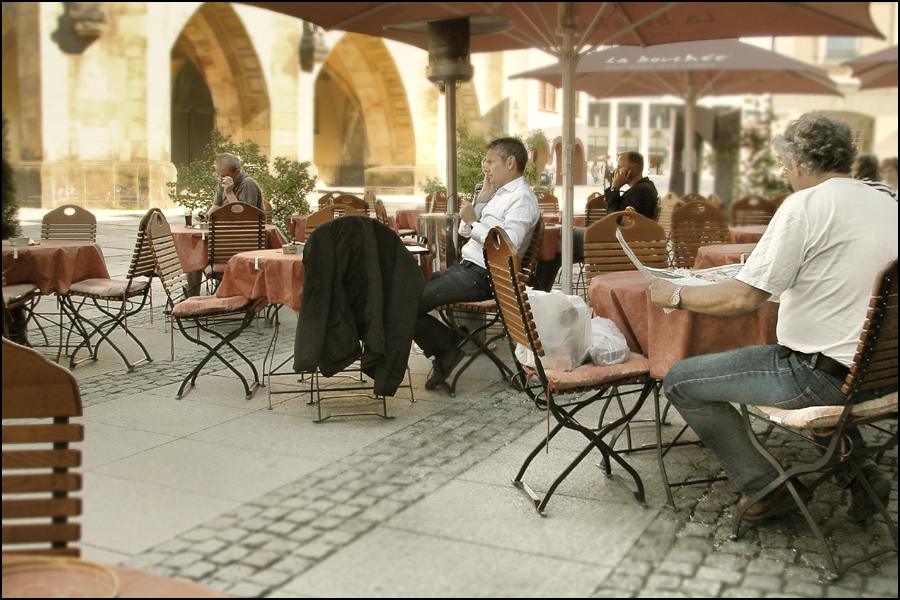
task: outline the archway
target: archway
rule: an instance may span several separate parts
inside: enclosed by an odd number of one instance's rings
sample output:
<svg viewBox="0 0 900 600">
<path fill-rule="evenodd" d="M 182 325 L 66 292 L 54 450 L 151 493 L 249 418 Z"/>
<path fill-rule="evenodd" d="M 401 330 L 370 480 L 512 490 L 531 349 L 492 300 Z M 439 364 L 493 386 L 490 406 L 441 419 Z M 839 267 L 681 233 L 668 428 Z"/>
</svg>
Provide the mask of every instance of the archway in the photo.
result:
<svg viewBox="0 0 900 600">
<path fill-rule="evenodd" d="M 576 139 L 574 144 L 572 168 L 573 181 L 573 185 L 586 185 L 586 180 L 585 155 L 584 146 L 580 139 Z M 559 137 L 553 141 L 553 156 L 555 157 L 556 173 L 556 185 L 562 185 L 562 174 L 561 170 L 562 160 L 562 139 Z"/>
<path fill-rule="evenodd" d="M 261 153 L 270 154 L 271 144 L 271 105 L 262 66 L 243 23 L 229 3 L 204 3 L 186 23 L 171 52 L 171 68 L 173 99 L 173 142 L 176 138 L 176 120 L 184 121 L 176 114 L 175 99 L 188 99 L 199 102 L 204 95 L 202 87 L 208 91 L 213 109 L 212 114 L 201 114 L 197 117 L 211 116 L 215 128 L 239 142 L 250 138 L 259 145 Z M 193 150 L 173 149 L 173 163 L 176 155 L 192 154 Z M 203 98 L 197 106 L 200 112 L 210 112 Z M 198 123 L 205 122 L 204 118 L 197 118 Z M 193 69 L 185 65 L 191 62 Z"/>
<path fill-rule="evenodd" d="M 215 118 L 215 110 L 211 93 L 200 72 L 192 61 L 186 59 L 178 70 L 172 90 L 171 113 L 171 158 L 176 167 L 186 166 L 201 157 L 205 147 L 210 141 Z"/>
<path fill-rule="evenodd" d="M 392 56 L 380 39 L 354 34 L 345 34 L 334 47 L 323 65 L 315 84 L 314 160 L 322 180 L 330 186 L 358 187 L 364 185 L 377 193 L 413 193 L 414 186 L 415 142 L 411 113 L 404 88 Z"/>
</svg>

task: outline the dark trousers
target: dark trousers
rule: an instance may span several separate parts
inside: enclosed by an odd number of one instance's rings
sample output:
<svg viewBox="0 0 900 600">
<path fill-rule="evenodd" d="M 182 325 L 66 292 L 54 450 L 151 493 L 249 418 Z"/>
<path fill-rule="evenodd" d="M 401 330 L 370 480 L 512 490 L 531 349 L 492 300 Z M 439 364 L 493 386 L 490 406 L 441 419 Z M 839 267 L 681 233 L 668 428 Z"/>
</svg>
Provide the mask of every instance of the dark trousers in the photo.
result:
<svg viewBox="0 0 900 600">
<path fill-rule="evenodd" d="M 535 271 L 535 287 L 543 291 L 551 291 L 558 275 L 562 262 L 561 254 L 556 254 L 553 260 L 541 260 L 538 264 Z M 584 236 L 586 227 L 574 227 L 573 236 L 573 262 L 583 262 L 584 258 Z"/>
<path fill-rule="evenodd" d="M 426 283 L 420 303 L 414 333 L 414 340 L 428 357 L 440 356 L 447 352 L 456 341 L 455 333 L 437 318 L 429 313 L 437 307 L 456 302 L 471 302 L 487 300 L 493 297 L 490 275 L 487 270 L 467 261 L 455 264 L 445 270 L 433 273 L 431 281 Z"/>
</svg>

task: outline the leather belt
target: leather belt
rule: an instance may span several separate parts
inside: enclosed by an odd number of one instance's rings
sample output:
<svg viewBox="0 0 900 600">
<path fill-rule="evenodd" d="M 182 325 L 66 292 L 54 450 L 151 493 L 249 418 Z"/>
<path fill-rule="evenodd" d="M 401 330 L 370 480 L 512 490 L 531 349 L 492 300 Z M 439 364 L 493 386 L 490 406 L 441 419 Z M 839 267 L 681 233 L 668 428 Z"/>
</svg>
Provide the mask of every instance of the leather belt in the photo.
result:
<svg viewBox="0 0 900 600">
<path fill-rule="evenodd" d="M 809 354 L 800 352 L 779 344 L 778 354 L 779 358 L 786 358 L 793 353 L 813 368 L 824 372 L 840 380 L 845 380 L 850 370 L 847 366 L 821 353 L 815 353 Z"/>
<path fill-rule="evenodd" d="M 473 270 L 484 275 L 488 274 L 488 270 L 466 259 L 465 259 L 460 262 L 460 264 L 462 267 Z"/>
</svg>

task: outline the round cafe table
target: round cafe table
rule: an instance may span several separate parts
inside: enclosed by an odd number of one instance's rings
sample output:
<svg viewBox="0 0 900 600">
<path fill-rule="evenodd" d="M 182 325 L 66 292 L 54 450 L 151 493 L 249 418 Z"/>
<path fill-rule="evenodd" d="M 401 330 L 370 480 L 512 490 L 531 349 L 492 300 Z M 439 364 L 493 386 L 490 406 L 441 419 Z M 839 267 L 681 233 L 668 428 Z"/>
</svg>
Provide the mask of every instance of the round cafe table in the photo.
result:
<svg viewBox="0 0 900 600">
<path fill-rule="evenodd" d="M 754 243 L 759 241 L 766 230 L 767 226 L 763 225 L 757 225 L 755 226 L 738 226 L 729 228 L 729 240 L 731 244 Z"/>
<path fill-rule="evenodd" d="M 4 241 L 2 248 L 2 268 L 7 284 L 24 283 L 33 283 L 45 295 L 53 293 L 66 294 L 72 283 L 94 278 L 109 279 L 109 275 L 99 243 L 69 240 L 37 240 L 37 246 L 12 246 Z"/>
<path fill-rule="evenodd" d="M 604 274 L 593 278 L 589 290 L 589 299 L 595 315 L 613 320 L 625 337 L 631 350 L 641 353 L 650 360 L 650 376 L 662 380 L 672 365 L 685 358 L 740 348 L 749 345 L 767 345 L 776 343 L 776 331 L 778 304 L 766 301 L 756 310 L 737 316 L 719 316 L 702 314 L 679 309 L 668 313 L 650 301 L 649 282 L 638 270 Z"/>
<path fill-rule="evenodd" d="M 300 306 L 304 276 L 304 267 L 301 254 L 284 254 L 282 250 L 259 250 L 236 254 L 228 261 L 222 280 L 216 291 L 216 296 L 220 297 L 243 296 L 249 299 L 266 298 L 272 304 L 283 304 L 298 312 Z"/>
<path fill-rule="evenodd" d="M 757 243 L 747 243 L 745 244 L 716 244 L 700 247 L 695 260 L 694 269 L 703 269 L 726 265 L 743 263 L 750 254 L 756 248 Z"/>
</svg>

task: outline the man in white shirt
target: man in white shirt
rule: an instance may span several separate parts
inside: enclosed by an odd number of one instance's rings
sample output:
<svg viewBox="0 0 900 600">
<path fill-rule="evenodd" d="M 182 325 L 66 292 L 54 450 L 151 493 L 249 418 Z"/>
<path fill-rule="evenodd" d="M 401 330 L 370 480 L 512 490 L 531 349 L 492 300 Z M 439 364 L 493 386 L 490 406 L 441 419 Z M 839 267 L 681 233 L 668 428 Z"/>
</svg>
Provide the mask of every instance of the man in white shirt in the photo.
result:
<svg viewBox="0 0 900 600">
<path fill-rule="evenodd" d="M 776 479 L 777 471 L 752 445 L 737 410 L 729 403 L 752 404 L 794 409 L 817 405 L 844 405 L 847 397 L 840 391 L 857 346 L 876 275 L 898 256 L 897 202 L 850 176 L 856 151 L 848 124 L 813 112 L 791 123 L 775 142 L 794 192 L 779 208 L 747 263 L 733 280 L 707 286 L 685 287 L 655 278 L 650 285 L 653 304 L 718 315 L 736 315 L 753 310 L 771 297 L 780 299 L 776 346 L 755 346 L 682 360 L 670 369 L 664 381 L 664 393 L 703 442 L 716 455 L 730 480 L 744 496 L 741 503 Z M 743 518 L 756 521 L 775 516 L 795 506 L 783 485 L 749 508 Z M 846 478 L 838 484 L 850 486 L 852 501 L 847 513 L 851 520 L 862 520 L 876 512 L 859 483 Z M 891 485 L 872 462 L 863 466 L 863 473 L 884 503 L 888 501 Z M 858 444 L 863 440 L 855 428 L 847 434 Z M 857 400 L 870 399 L 893 390 L 879 390 Z"/>
<path fill-rule="evenodd" d="M 426 389 L 433 389 L 446 380 L 464 356 L 455 333 L 429 312 L 448 303 L 488 300 L 492 297 L 491 279 L 484 263 L 483 244 L 491 227 L 502 227 L 522 257 L 527 249 L 540 216 L 536 196 L 524 180 L 523 173 L 528 157 L 524 144 L 513 138 L 499 138 L 488 144 L 483 166 L 485 177 L 482 188 L 473 203 L 466 201 L 461 202 L 459 234 L 470 239 L 462 248 L 462 261 L 445 270 L 434 273 L 430 282 L 426 284 L 420 304 L 414 335 L 414 340 L 427 356 L 433 357 L 433 369 L 425 385 Z"/>
</svg>

